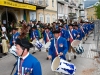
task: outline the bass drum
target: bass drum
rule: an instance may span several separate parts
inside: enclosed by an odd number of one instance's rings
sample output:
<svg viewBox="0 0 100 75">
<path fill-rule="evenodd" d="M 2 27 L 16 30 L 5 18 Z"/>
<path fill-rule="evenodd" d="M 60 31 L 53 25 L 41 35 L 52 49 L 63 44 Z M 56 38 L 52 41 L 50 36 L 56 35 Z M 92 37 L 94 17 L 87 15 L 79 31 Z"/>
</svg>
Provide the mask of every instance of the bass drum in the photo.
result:
<svg viewBox="0 0 100 75">
<path fill-rule="evenodd" d="M 69 61 L 64 60 L 58 56 L 59 57 L 56 57 L 53 61 L 51 66 L 51 70 L 56 72 L 61 73 L 67 75 L 74 75 L 76 71 L 76 67 L 73 63 L 67 62 Z"/>
<path fill-rule="evenodd" d="M 9 53 L 13 54 L 14 56 L 18 56 L 16 53 L 16 46 L 14 45 L 9 49 Z"/>
<path fill-rule="evenodd" d="M 80 44 L 80 40 L 73 40 L 71 44 L 72 47 L 76 47 Z"/>
</svg>

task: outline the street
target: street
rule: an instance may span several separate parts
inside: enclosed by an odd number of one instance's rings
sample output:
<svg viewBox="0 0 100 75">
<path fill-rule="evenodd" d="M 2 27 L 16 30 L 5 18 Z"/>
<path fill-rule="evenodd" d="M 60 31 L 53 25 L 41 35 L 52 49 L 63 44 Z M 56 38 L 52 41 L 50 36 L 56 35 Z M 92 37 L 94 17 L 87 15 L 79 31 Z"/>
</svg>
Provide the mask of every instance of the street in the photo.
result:
<svg viewBox="0 0 100 75">
<path fill-rule="evenodd" d="M 77 59 L 73 59 L 73 56 L 72 59 L 72 63 L 74 63 L 76 67 L 76 71 L 75 75 L 100 75 L 100 70 L 98 66 L 100 65 L 100 64 L 98 64 L 94 58 L 94 56 L 96 56 L 99 54 L 96 52 L 91 51 L 91 49 L 95 48 L 95 42 L 93 41 L 93 37 L 89 37 L 87 41 L 84 43 L 86 44 L 82 44 L 85 50 L 85 52 L 81 55 L 77 55 Z M 13 63 L 14 64 L 16 60 L 14 56 L 10 54 L 6 55 L 8 56 L 4 56 L 4 57 L 0 59 L 0 75 L 10 75 L 11 71 L 13 67 Z M 35 56 L 37 58 L 39 58 L 37 59 L 41 62 L 42 68 L 42 75 L 54 75 L 54 72 L 51 71 L 51 61 L 50 60 L 46 60 L 46 55 L 48 55 L 44 52 L 43 51 L 39 52 L 38 51 L 34 54 L 32 55 Z M 32 53 L 32 49 L 31 48 L 30 53 Z"/>
</svg>

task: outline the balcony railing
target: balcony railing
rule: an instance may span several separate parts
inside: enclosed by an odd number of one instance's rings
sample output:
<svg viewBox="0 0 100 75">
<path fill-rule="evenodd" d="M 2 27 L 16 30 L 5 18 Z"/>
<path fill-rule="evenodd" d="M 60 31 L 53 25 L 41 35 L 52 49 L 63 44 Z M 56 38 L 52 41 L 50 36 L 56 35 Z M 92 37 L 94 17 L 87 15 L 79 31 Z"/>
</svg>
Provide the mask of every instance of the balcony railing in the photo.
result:
<svg viewBox="0 0 100 75">
<path fill-rule="evenodd" d="M 69 2 L 69 0 L 58 0 L 58 2 L 65 4 L 67 2 Z"/>
<path fill-rule="evenodd" d="M 69 13 L 68 15 L 70 19 L 75 19 L 77 15 L 75 14 L 77 13 Z"/>
<path fill-rule="evenodd" d="M 73 2 L 69 2 L 68 6 L 71 7 L 76 7 L 76 4 Z"/>
</svg>

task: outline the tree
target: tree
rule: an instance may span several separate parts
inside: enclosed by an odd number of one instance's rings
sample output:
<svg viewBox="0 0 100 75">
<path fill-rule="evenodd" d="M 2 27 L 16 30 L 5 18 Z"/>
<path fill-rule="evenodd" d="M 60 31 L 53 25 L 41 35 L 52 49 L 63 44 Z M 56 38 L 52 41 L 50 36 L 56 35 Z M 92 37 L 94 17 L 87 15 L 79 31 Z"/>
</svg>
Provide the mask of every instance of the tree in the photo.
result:
<svg viewBox="0 0 100 75">
<path fill-rule="evenodd" d="M 97 17 L 97 19 L 100 19 L 100 0 L 99 0 L 97 4 L 94 6 L 96 10 L 95 9 L 96 14 L 95 14 Z"/>
</svg>

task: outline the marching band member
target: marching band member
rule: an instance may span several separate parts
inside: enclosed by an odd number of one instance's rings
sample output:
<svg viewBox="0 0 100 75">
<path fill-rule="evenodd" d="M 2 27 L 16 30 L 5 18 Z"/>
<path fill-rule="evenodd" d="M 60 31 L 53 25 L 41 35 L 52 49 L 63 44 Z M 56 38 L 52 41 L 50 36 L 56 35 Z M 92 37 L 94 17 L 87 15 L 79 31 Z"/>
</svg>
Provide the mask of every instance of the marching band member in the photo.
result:
<svg viewBox="0 0 100 75">
<path fill-rule="evenodd" d="M 59 26 L 60 31 L 61 35 L 61 37 L 65 38 L 66 31 L 65 30 L 63 27 L 64 26 Z"/>
<path fill-rule="evenodd" d="M 39 39 L 39 33 L 36 27 L 32 27 L 32 30 L 30 38 L 31 36 L 31 40 L 37 39 L 38 41 Z"/>
<path fill-rule="evenodd" d="M 53 59 L 59 55 L 61 55 L 59 56 L 65 60 L 66 60 L 66 54 L 68 50 L 68 47 L 66 39 L 60 36 L 60 30 L 55 30 L 54 32 L 53 30 L 54 37 L 55 38 L 51 40 L 51 44 L 49 49 L 49 53 L 48 51 L 49 55 L 48 58 L 52 60 L 53 62 Z"/>
<path fill-rule="evenodd" d="M 79 38 L 79 36 L 77 31 L 73 29 L 73 24 L 69 24 L 69 32 L 70 38 L 69 39 L 70 43 L 70 47 L 68 51 L 68 55 L 69 57 L 68 61 L 71 62 L 71 52 L 75 53 L 74 54 L 74 59 L 76 59 L 76 53 L 74 49 L 71 45 L 71 42 L 77 38 L 78 36 Z"/>
<path fill-rule="evenodd" d="M 16 40 L 20 34 L 21 33 L 19 33 L 17 28 L 13 28 L 13 34 L 10 40 L 10 46 L 14 45 L 14 44 Z"/>
<path fill-rule="evenodd" d="M 53 35 L 49 28 L 50 27 L 45 27 L 45 31 L 43 36 L 45 36 L 43 38 L 45 42 L 45 45 L 48 41 L 49 43 L 53 37 Z M 47 55 L 48 56 L 48 49 L 46 49 Z M 46 58 L 48 61 L 48 57 Z"/>
<path fill-rule="evenodd" d="M 39 61 L 37 60 L 38 59 L 33 56 L 34 55 L 29 54 L 29 50 L 32 46 L 32 44 L 30 44 L 28 40 L 24 38 L 20 39 L 18 38 L 16 41 L 16 52 L 19 57 L 16 66 L 17 64 L 17 69 L 14 75 L 42 75 L 41 65 Z"/>
<path fill-rule="evenodd" d="M 40 36 L 39 38 L 39 33 L 36 27 L 32 27 L 32 30 L 30 38 L 32 39 L 30 39 L 31 41 L 35 40 L 39 40 Z M 32 54 L 36 53 L 35 49 Z M 41 51 L 40 49 L 39 51 Z"/>
<path fill-rule="evenodd" d="M 50 27 L 45 27 L 45 31 L 43 36 L 45 37 L 43 38 L 45 42 L 45 43 L 49 42 L 52 37 L 53 39 L 53 35 L 49 28 Z"/>
<path fill-rule="evenodd" d="M 79 37 L 76 38 L 81 41 L 82 39 L 82 30 L 77 26 L 79 25 L 73 25 L 75 26 L 75 30 L 77 30 Z"/>
</svg>

